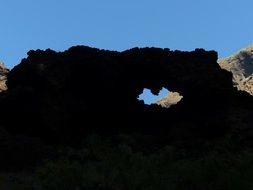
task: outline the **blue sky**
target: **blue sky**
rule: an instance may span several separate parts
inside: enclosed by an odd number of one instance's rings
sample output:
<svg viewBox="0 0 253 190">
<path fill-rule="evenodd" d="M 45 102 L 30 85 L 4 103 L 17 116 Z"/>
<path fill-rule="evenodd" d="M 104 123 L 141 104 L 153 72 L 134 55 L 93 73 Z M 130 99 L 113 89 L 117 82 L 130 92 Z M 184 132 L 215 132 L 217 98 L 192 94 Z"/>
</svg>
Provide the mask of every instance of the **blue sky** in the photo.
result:
<svg viewBox="0 0 253 190">
<path fill-rule="evenodd" d="M 157 96 L 152 94 L 151 90 L 149 89 L 147 89 L 145 88 L 142 93 L 142 94 L 139 95 L 138 99 L 140 100 L 144 100 L 144 103 L 149 105 L 161 99 L 161 98 L 166 96 L 166 94 L 167 96 L 169 92 L 166 88 L 162 88 Z"/>
<path fill-rule="evenodd" d="M 41 1 L 35 0 L 4 0 L 1 2 L 0 21 L 0 60 L 4 61 L 6 66 L 10 68 L 19 63 L 22 58 L 26 57 L 26 53 L 31 49 L 45 49 L 50 48 L 58 51 L 62 51 L 73 45 L 86 45 L 99 48 L 121 51 L 136 46 L 141 47 L 152 46 L 183 50 L 193 50 L 201 47 L 209 50 L 213 49 L 218 51 L 220 57 L 227 56 L 248 45 L 253 43 L 253 23 L 252 25 L 253 13 L 252 9 L 253 5 L 253 0 L 160 0 L 60 0 L 45 0 Z"/>
</svg>

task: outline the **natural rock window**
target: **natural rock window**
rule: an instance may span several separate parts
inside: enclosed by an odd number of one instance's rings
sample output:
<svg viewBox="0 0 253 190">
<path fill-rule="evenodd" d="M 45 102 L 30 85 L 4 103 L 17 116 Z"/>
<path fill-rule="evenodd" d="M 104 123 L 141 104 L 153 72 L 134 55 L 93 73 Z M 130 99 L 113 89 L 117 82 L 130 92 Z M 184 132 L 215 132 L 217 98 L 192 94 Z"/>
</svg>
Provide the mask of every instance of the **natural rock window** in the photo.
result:
<svg viewBox="0 0 253 190">
<path fill-rule="evenodd" d="M 146 105 L 157 104 L 163 107 L 168 108 L 172 105 L 174 105 L 178 103 L 183 97 L 177 92 L 172 92 L 165 88 L 163 88 L 161 89 L 158 95 L 154 95 L 151 91 L 150 89 L 144 88 L 142 94 L 139 95 L 138 100 L 143 100 Z"/>
</svg>

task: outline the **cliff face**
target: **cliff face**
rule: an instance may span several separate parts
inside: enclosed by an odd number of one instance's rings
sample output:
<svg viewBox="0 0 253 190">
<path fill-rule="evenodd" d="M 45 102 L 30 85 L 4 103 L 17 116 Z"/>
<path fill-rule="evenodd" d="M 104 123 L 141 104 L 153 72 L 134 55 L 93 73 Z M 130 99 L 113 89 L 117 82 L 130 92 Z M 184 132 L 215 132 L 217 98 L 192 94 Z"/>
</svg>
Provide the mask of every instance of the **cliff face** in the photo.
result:
<svg viewBox="0 0 253 190">
<path fill-rule="evenodd" d="M 153 48 L 136 48 L 121 52 L 109 51 L 81 46 L 77 46 L 60 53 L 50 50 L 43 51 L 39 50 L 28 52 L 28 57 L 10 71 L 7 82 L 8 90 L 0 96 L 0 103 L 2 119 L 2 125 L 11 133 L 19 133 L 39 137 L 47 142 L 72 142 L 77 141 L 87 134 L 92 133 L 112 134 L 124 132 L 138 132 L 151 134 L 167 141 L 194 139 L 205 139 L 217 137 L 226 134 L 230 127 L 228 116 L 235 101 L 239 93 L 241 100 L 245 95 L 240 93 L 233 87 L 231 73 L 221 69 L 217 63 L 217 53 L 213 51 L 207 51 L 200 49 L 190 52 L 171 51 L 167 49 Z M 156 105 L 148 106 L 136 99 L 145 87 L 151 90 L 153 94 L 158 94 L 163 87 L 181 94 L 183 98 L 176 106 L 166 109 Z M 248 101 L 247 106 L 252 104 Z"/>
<path fill-rule="evenodd" d="M 249 46 L 249 47 L 243 49 L 238 52 L 234 55 L 231 56 L 227 58 L 222 59 L 218 61 L 221 67 L 222 68 L 226 70 L 231 72 L 233 75 L 233 80 L 234 84 L 238 89 L 239 90 L 245 91 L 252 95 L 253 95 L 253 46 Z"/>
</svg>

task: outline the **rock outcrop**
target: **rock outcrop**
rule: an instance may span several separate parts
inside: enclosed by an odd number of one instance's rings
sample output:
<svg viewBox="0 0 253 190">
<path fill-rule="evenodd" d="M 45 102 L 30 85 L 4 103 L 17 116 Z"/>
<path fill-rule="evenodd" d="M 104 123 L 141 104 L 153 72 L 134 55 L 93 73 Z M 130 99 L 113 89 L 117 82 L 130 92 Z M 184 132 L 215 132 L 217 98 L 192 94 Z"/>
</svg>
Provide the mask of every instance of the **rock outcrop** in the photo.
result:
<svg viewBox="0 0 253 190">
<path fill-rule="evenodd" d="M 7 78 L 7 75 L 9 71 L 6 67 L 5 69 L 4 63 L 0 61 L 0 92 L 7 90 L 6 82 Z"/>
<path fill-rule="evenodd" d="M 245 91 L 252 95 L 253 95 L 253 45 L 249 46 L 249 47 L 242 49 L 234 55 L 231 56 L 227 58 L 222 59 L 218 61 L 221 67 L 222 68 L 226 70 L 231 72 L 233 75 L 233 80 L 234 84 L 238 89 L 239 90 Z"/>
<path fill-rule="evenodd" d="M 175 105 L 184 97 L 182 96 L 177 92 L 169 92 L 168 95 L 161 99 L 156 102 L 156 104 L 157 104 L 163 107 L 168 108 L 173 105 Z"/>
<path fill-rule="evenodd" d="M 159 141 L 168 142 L 218 138 L 230 131 L 233 122 L 230 117 L 231 113 L 239 107 L 246 112 L 253 104 L 252 98 L 234 88 L 232 82 L 232 74 L 220 68 L 217 62 L 217 53 L 213 51 L 207 51 L 200 49 L 190 52 L 172 51 L 168 49 L 154 48 L 135 48 L 122 52 L 101 50 L 84 46 L 77 46 L 63 52 L 56 52 L 49 49 L 45 51 L 39 50 L 28 52 L 28 57 L 10 71 L 7 82 L 8 90 L 0 96 L 0 110 L 2 126 L 10 133 L 16 133 L 39 138 L 48 143 L 68 143 L 78 142 L 86 135 L 90 133 L 100 133 L 106 135 L 121 133 L 145 133 L 154 135 Z M 148 106 L 137 98 L 144 88 L 150 89 L 156 96 L 163 87 L 175 92 L 179 92 L 184 98 L 176 105 L 167 110 L 157 105 Z M 252 123 L 250 121 L 246 124 L 248 130 Z M 249 112 L 246 117 L 252 118 Z"/>
</svg>

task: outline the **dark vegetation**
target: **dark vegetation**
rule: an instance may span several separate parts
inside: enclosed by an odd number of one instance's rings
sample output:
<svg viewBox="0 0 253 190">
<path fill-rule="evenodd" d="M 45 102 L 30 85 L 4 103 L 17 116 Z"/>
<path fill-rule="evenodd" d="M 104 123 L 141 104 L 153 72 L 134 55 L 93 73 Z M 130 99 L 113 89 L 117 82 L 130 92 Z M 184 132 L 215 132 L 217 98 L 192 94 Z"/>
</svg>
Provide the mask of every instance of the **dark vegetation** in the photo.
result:
<svg viewBox="0 0 253 190">
<path fill-rule="evenodd" d="M 237 91 L 233 86 L 231 73 L 221 69 L 217 63 L 217 52 L 200 49 L 190 52 L 171 51 L 167 49 L 151 48 L 136 48 L 122 52 L 105 51 L 83 46 L 75 46 L 64 52 L 60 53 L 50 50 L 43 51 L 39 50 L 28 52 L 28 57 L 10 71 L 7 82 L 8 90 L 0 94 L 1 120 L 0 145 L 1 156 L 0 160 L 2 188 L 21 189 L 78 189 L 232 189 L 252 189 L 253 163 L 253 145 L 252 114 L 253 98 L 246 93 Z M 172 106 L 168 109 L 155 105 L 147 106 L 137 98 L 144 88 L 151 89 L 153 94 L 158 94 L 162 87 L 178 92 L 185 97 L 176 106 Z M 9 176 L 15 176 L 12 182 Z"/>
</svg>

